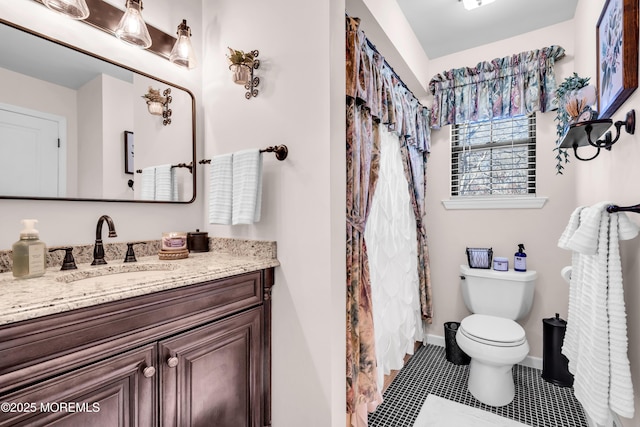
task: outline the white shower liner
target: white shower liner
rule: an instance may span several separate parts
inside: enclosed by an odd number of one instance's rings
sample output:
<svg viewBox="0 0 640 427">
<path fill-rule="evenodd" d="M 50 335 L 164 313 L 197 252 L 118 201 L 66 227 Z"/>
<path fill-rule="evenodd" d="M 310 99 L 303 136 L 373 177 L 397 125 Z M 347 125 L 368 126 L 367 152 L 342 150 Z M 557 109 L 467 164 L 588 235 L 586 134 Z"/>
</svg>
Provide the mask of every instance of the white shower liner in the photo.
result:
<svg viewBox="0 0 640 427">
<path fill-rule="evenodd" d="M 365 231 L 365 239 L 369 258 L 372 292 L 373 315 L 378 369 L 378 387 L 382 389 L 384 376 L 392 370 L 398 370 L 403 366 L 405 354 L 414 354 L 414 341 L 423 341 L 424 333 L 420 309 L 417 252 L 416 222 L 409 196 L 408 184 L 404 174 L 399 142 L 397 135 L 386 130 L 385 126 L 380 126 L 381 140 L 381 148 L 379 177 Z"/>
</svg>

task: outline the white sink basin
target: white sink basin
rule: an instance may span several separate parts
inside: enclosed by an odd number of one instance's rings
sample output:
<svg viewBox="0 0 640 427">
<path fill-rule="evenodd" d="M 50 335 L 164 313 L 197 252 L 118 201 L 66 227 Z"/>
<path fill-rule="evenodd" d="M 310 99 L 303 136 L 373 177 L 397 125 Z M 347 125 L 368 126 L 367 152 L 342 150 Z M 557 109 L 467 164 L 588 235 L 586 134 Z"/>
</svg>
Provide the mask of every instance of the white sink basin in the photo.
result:
<svg viewBox="0 0 640 427">
<path fill-rule="evenodd" d="M 143 280 L 147 282 L 155 281 L 167 277 L 171 271 L 176 270 L 180 266 L 167 263 L 161 264 L 125 264 L 112 266 L 94 267 L 90 269 L 70 272 L 55 279 L 58 281 L 77 284 L 86 283 L 115 284 L 132 281 L 138 281 Z"/>
</svg>

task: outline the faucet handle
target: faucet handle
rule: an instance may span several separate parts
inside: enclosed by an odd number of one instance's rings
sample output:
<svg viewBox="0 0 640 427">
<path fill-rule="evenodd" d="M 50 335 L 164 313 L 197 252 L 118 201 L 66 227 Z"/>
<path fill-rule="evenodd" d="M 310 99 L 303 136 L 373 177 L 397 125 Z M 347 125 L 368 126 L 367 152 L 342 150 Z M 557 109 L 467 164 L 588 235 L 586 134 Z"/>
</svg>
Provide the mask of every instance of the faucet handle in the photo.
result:
<svg viewBox="0 0 640 427">
<path fill-rule="evenodd" d="M 124 262 L 137 262 L 137 260 L 134 252 L 133 245 L 140 244 L 146 244 L 146 242 L 129 242 L 131 243 L 127 243 L 127 251 L 125 257 Z"/>
<path fill-rule="evenodd" d="M 50 253 L 56 251 L 65 250 L 65 254 L 62 265 L 61 270 L 66 270 L 77 269 L 77 267 L 75 263 L 75 260 L 72 253 L 73 249 L 72 247 L 64 247 L 62 248 L 50 249 L 49 251 Z"/>
</svg>

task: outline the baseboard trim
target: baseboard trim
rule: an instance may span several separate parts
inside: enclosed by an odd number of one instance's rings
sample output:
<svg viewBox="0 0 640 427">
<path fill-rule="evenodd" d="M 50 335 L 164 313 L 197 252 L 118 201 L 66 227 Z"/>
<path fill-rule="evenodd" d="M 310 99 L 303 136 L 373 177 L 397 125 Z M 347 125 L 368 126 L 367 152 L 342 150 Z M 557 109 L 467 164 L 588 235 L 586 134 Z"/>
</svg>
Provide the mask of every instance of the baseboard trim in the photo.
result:
<svg viewBox="0 0 640 427">
<path fill-rule="evenodd" d="M 527 356 L 523 361 L 518 364 L 537 369 L 542 370 L 542 358 L 530 356 Z M 441 347 L 445 347 L 445 340 L 443 336 L 427 334 L 426 341 L 429 344 L 436 345 Z"/>
</svg>

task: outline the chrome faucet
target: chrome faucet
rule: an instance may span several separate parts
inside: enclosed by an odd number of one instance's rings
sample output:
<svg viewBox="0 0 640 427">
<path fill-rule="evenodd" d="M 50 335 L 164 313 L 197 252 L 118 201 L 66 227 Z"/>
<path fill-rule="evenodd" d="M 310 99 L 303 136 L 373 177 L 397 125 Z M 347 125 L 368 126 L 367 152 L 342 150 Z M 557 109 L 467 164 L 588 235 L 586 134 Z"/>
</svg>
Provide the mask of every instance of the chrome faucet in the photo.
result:
<svg viewBox="0 0 640 427">
<path fill-rule="evenodd" d="M 107 264 L 104 258 L 105 255 L 102 240 L 102 226 L 105 220 L 106 221 L 109 229 L 108 237 L 117 237 L 117 235 L 113 221 L 108 215 L 102 215 L 98 220 L 96 230 L 96 237 L 93 254 L 93 261 L 90 265 L 102 265 Z"/>
</svg>

